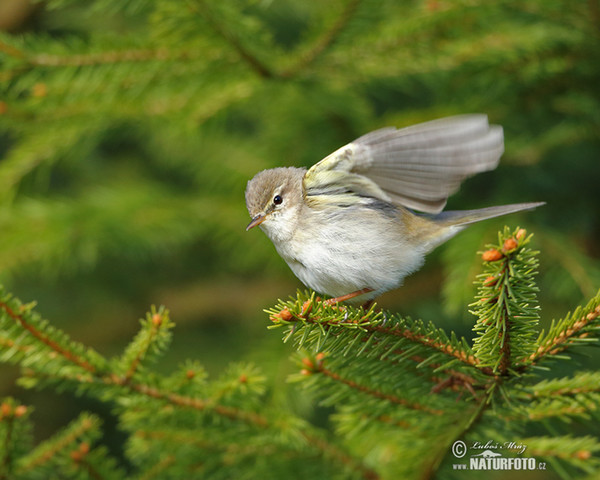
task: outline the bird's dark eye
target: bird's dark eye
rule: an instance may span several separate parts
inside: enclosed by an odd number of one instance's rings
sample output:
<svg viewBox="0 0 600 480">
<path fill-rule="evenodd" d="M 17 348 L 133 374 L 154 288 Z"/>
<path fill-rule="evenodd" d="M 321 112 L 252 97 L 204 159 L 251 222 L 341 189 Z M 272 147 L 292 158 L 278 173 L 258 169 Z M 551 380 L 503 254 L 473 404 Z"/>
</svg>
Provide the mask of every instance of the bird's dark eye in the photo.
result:
<svg viewBox="0 0 600 480">
<path fill-rule="evenodd" d="M 283 201 L 283 198 L 279 195 L 275 195 L 273 199 L 273 203 L 276 205 L 280 205 Z"/>
</svg>

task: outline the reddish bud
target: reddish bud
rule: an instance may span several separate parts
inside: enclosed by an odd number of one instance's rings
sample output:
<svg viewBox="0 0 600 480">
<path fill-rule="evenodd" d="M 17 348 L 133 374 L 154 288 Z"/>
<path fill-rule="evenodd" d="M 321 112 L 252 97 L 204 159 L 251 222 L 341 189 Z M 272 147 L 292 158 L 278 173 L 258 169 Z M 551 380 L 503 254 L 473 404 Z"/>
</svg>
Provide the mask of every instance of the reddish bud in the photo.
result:
<svg viewBox="0 0 600 480">
<path fill-rule="evenodd" d="M 11 415 L 12 413 L 12 409 L 11 405 L 5 402 L 0 405 L 0 414 L 2 417 L 6 417 Z"/>
<path fill-rule="evenodd" d="M 274 315 L 273 316 L 272 320 L 275 321 L 279 320 L 286 321 L 290 321 L 293 317 L 293 316 L 287 307 L 283 309 L 278 313 Z"/>
<path fill-rule="evenodd" d="M 312 303 L 310 300 L 306 300 L 308 301 L 305 301 L 302 307 L 302 315 L 307 315 L 312 311 L 312 307 L 313 307 Z"/>
<path fill-rule="evenodd" d="M 238 380 L 239 380 L 239 382 L 244 384 L 247 383 L 248 380 L 247 375 L 243 374 L 241 374 Z"/>
<path fill-rule="evenodd" d="M 527 233 L 527 232 L 525 229 L 521 228 L 517 231 L 516 236 L 517 240 L 521 240 L 524 239 Z"/>
<path fill-rule="evenodd" d="M 159 313 L 155 313 L 152 317 L 152 321 L 153 325 L 157 327 L 161 325 L 162 321 L 162 317 Z"/>
<path fill-rule="evenodd" d="M 591 455 L 590 451 L 586 450 L 581 450 L 576 453 L 576 457 L 581 460 L 588 460 L 591 456 Z"/>
<path fill-rule="evenodd" d="M 493 276 L 489 276 L 483 281 L 483 285 L 486 286 L 492 286 L 496 284 L 497 280 L 497 278 Z"/>
<path fill-rule="evenodd" d="M 316 360 L 321 361 L 325 358 L 325 354 L 322 352 L 321 352 L 316 355 Z"/>
<path fill-rule="evenodd" d="M 503 245 L 503 250 L 506 254 L 506 252 L 510 252 L 514 250 L 518 247 L 518 245 L 517 241 L 513 238 L 510 238 L 506 239 Z"/>
<path fill-rule="evenodd" d="M 27 412 L 27 407 L 24 405 L 19 405 L 15 408 L 14 413 L 15 417 L 19 418 L 20 417 L 24 416 Z"/>
<path fill-rule="evenodd" d="M 499 260 L 503 257 L 502 253 L 499 250 L 495 249 L 491 249 L 486 251 L 482 254 L 482 258 L 484 261 L 491 262 Z"/>
<path fill-rule="evenodd" d="M 195 377 L 196 373 L 195 371 L 190 369 L 186 371 L 186 377 L 188 380 L 192 380 Z"/>
<path fill-rule="evenodd" d="M 77 463 L 81 461 L 83 456 L 78 450 L 74 450 L 70 452 L 70 456 L 73 461 Z"/>
<path fill-rule="evenodd" d="M 300 372 L 300 374 L 306 376 L 310 376 L 312 373 L 312 371 L 307 369 L 302 369 Z"/>
<path fill-rule="evenodd" d="M 306 357 L 302 359 L 302 364 L 308 368 L 310 369 L 314 369 L 314 363 L 308 358 Z"/>
</svg>

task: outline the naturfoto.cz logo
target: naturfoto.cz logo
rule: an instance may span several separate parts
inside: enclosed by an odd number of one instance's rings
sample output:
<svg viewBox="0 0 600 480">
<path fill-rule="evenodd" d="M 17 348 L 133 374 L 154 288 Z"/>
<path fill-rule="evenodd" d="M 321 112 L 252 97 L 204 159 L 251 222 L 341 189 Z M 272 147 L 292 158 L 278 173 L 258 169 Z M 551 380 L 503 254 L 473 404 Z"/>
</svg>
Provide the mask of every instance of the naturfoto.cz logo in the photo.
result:
<svg viewBox="0 0 600 480">
<path fill-rule="evenodd" d="M 543 462 L 538 462 L 534 457 L 522 457 L 516 456 L 504 457 L 502 451 L 514 455 L 522 455 L 528 447 L 518 442 L 507 442 L 500 444 L 492 441 L 484 442 L 473 442 L 468 446 L 463 440 L 456 440 L 452 446 L 452 452 L 455 457 L 461 459 L 469 453 L 468 463 L 457 463 L 452 465 L 455 470 L 545 470 L 547 465 Z"/>
</svg>

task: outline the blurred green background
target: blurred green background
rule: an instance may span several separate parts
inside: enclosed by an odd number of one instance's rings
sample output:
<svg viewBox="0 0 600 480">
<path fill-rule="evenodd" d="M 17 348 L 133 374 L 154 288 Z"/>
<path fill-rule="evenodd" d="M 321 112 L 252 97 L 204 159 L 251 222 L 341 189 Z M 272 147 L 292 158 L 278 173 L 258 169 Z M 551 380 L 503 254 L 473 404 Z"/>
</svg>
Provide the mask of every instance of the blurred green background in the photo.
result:
<svg viewBox="0 0 600 480">
<path fill-rule="evenodd" d="M 278 332 L 268 332 L 268 318 L 262 311 L 301 286 L 262 232 L 244 230 L 249 220 L 244 203 L 245 182 L 260 170 L 278 166 L 310 166 L 340 146 L 369 131 L 386 125 L 403 126 L 452 114 L 483 112 L 505 129 L 506 152 L 497 170 L 469 179 L 449 202 L 447 209 L 469 209 L 498 204 L 544 200 L 548 205 L 535 211 L 475 225 L 435 251 L 421 271 L 406 280 L 404 287 L 379 299 L 382 307 L 427 320 L 471 338 L 474 318 L 467 312 L 481 259 L 476 255 L 505 223 L 535 232 L 534 247 L 541 249 L 540 300 L 544 325 L 582 302 L 600 287 L 600 134 L 600 1 L 356 1 L 306 2 L 295 0 L 205 2 L 200 0 L 50 1 L 2 0 L 0 14 L 0 239 L 0 282 L 24 301 L 36 300 L 42 315 L 74 338 L 109 356 L 120 352 L 137 330 L 139 320 L 153 303 L 167 305 L 177 325 L 173 347 L 158 369 L 168 371 L 188 357 L 200 360 L 212 374 L 220 372 L 230 361 L 253 360 L 280 386 L 294 366 L 287 360 L 293 347 L 281 343 Z M 43 438 L 81 410 L 108 408 L 51 392 L 29 392 L 15 386 L 18 370 L 0 365 L 0 396 L 13 395 L 35 406 L 36 435 Z M 301 410 L 309 408 L 286 389 L 273 388 Z"/>
</svg>

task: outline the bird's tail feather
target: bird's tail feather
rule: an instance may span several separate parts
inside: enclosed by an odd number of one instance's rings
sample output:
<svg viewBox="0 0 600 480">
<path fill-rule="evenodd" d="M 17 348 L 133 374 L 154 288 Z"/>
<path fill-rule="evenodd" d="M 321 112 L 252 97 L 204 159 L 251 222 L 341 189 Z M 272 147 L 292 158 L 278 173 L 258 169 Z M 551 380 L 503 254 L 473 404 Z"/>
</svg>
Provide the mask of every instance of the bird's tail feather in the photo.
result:
<svg viewBox="0 0 600 480">
<path fill-rule="evenodd" d="M 531 210 L 537 207 L 545 204 L 545 202 L 531 202 L 490 207 L 472 210 L 454 211 L 446 211 L 439 214 L 434 217 L 435 222 L 447 226 L 465 226 L 479 221 L 525 210 Z"/>
</svg>

